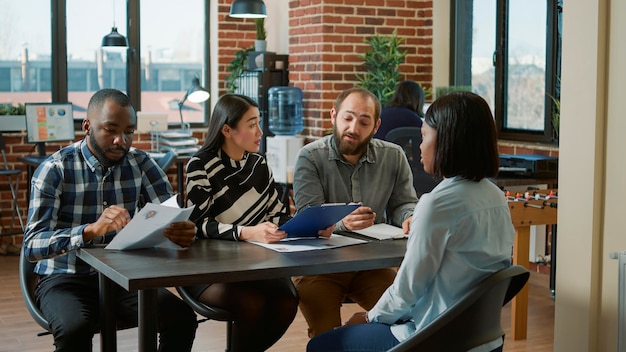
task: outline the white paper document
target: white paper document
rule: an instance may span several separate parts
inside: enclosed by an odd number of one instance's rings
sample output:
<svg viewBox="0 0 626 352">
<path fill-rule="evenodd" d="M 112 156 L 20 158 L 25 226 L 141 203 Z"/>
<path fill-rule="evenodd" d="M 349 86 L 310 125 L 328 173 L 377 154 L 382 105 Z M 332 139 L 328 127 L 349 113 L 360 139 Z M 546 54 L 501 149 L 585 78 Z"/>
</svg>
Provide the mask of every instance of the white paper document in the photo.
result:
<svg viewBox="0 0 626 352">
<path fill-rule="evenodd" d="M 366 228 L 361 230 L 354 230 L 353 232 L 380 240 L 393 239 L 401 239 L 408 238 L 408 235 L 403 233 L 402 228 L 391 225 L 384 223 L 379 223 Z"/>
<path fill-rule="evenodd" d="M 174 196 L 161 204 L 147 203 L 133 218 L 113 239 L 105 248 L 109 249 L 124 250 L 156 247 L 177 248 L 181 248 L 163 235 L 163 230 L 173 222 L 184 221 L 188 220 L 194 207 L 183 208 L 179 208 L 176 200 L 176 196 Z"/>
<path fill-rule="evenodd" d="M 280 252 L 294 252 L 314 250 L 334 248 L 358 244 L 367 243 L 367 241 L 344 236 L 336 234 L 332 234 L 330 238 L 288 238 L 276 243 L 270 244 L 250 241 L 250 243 L 254 244 Z"/>
</svg>

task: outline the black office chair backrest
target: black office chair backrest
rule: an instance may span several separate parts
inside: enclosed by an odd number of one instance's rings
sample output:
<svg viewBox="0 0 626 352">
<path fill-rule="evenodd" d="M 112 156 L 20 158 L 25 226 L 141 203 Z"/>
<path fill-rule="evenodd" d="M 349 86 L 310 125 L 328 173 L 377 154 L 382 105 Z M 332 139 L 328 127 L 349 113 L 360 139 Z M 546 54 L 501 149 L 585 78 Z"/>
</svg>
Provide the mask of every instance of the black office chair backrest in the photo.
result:
<svg viewBox="0 0 626 352">
<path fill-rule="evenodd" d="M 496 339 L 504 335 L 501 325 L 501 315 L 502 307 L 512 299 L 525 285 L 530 274 L 524 267 L 517 265 L 498 271 L 485 278 L 450 307 L 425 327 L 388 351 L 391 352 L 426 351 L 466 351 Z"/>
<path fill-rule="evenodd" d="M 385 140 L 396 144 L 403 148 L 407 157 L 413 176 L 413 184 L 418 197 L 425 193 L 430 192 L 441 180 L 438 178 L 425 172 L 423 166 L 420 161 L 421 155 L 420 145 L 422 140 L 420 127 L 400 127 L 389 131 L 385 137 Z"/>
<path fill-rule="evenodd" d="M 47 319 L 43 315 L 36 303 L 35 294 L 35 290 L 40 276 L 34 272 L 35 263 L 30 262 L 24 253 L 24 248 L 20 251 L 19 270 L 20 289 L 27 309 L 32 317 L 45 331 L 37 334 L 39 336 L 49 334 L 51 333 Z M 136 327 L 137 326 L 136 322 L 118 319 L 117 326 L 117 330 L 122 330 Z M 95 326 L 94 333 L 98 333 L 100 330 L 99 326 Z"/>
<path fill-rule="evenodd" d="M 48 321 L 46 319 L 42 314 L 35 302 L 35 294 L 34 294 L 37 283 L 39 279 L 38 275 L 34 272 L 35 264 L 30 262 L 24 253 L 23 247 L 20 253 L 19 272 L 20 286 L 22 295 L 27 309 L 32 317 L 41 327 L 47 331 L 49 331 Z"/>
<path fill-rule="evenodd" d="M 176 156 L 177 156 L 175 152 L 171 150 L 167 152 L 161 157 L 156 160 L 157 164 L 161 167 L 162 170 L 167 173 L 167 170 L 173 165 L 176 160 Z"/>
</svg>

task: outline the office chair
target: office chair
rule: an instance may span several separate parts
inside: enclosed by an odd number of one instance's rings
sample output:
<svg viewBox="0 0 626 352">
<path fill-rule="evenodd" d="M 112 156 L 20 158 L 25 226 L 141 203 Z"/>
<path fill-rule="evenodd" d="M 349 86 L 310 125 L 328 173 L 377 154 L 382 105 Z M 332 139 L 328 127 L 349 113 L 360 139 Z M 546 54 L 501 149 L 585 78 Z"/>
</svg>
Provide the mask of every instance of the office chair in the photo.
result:
<svg viewBox="0 0 626 352">
<path fill-rule="evenodd" d="M 530 274 L 524 267 L 516 265 L 501 270 L 488 276 L 479 283 L 428 325 L 388 351 L 389 352 L 424 351 L 465 351 L 505 336 L 501 326 L 501 315 L 502 307 L 512 299 L 525 286 Z M 502 351 L 501 346 L 493 351 Z"/>
<path fill-rule="evenodd" d="M 40 276 L 34 272 L 34 270 L 36 263 L 30 262 L 24 253 L 24 248 L 20 251 L 19 268 L 19 278 L 21 293 L 28 311 L 37 324 L 45 330 L 36 334 L 39 336 L 51 334 L 50 328 L 47 320 L 43 315 L 36 303 L 35 294 L 35 290 Z M 136 327 L 137 326 L 135 322 L 118 321 L 117 329 L 120 330 Z M 98 333 L 101 329 L 97 326 L 94 333 Z"/>
<path fill-rule="evenodd" d="M 184 287 L 176 287 L 176 290 L 184 301 L 191 306 L 194 311 L 206 318 L 199 320 L 199 323 L 209 320 L 223 321 L 227 323 L 227 328 L 226 347 L 225 352 L 230 352 L 232 347 L 232 332 L 234 321 L 234 316 L 228 311 L 218 308 L 209 306 L 197 300 L 188 293 Z"/>
<path fill-rule="evenodd" d="M 157 159 L 156 160 L 157 164 L 160 166 L 163 171 L 167 173 L 168 169 L 175 163 L 177 156 L 176 152 L 171 150 L 167 151 L 164 155 Z"/>
<path fill-rule="evenodd" d="M 39 336 L 50 334 L 48 322 L 35 303 L 35 297 L 34 293 L 39 279 L 38 275 L 34 271 L 35 263 L 30 262 L 24 254 L 24 249 L 20 250 L 19 273 L 19 277 L 21 292 L 27 309 L 32 317 L 45 331 L 37 334 Z"/>
<path fill-rule="evenodd" d="M 18 197 L 19 176 L 23 171 L 20 169 L 10 169 L 8 163 L 5 151 L 5 147 L 6 147 L 4 139 L 0 132 L 0 152 L 2 156 L 3 165 L 0 169 L 0 176 L 6 176 L 8 179 L 9 187 L 11 192 L 12 198 L 12 206 L 11 229 L 13 232 L 15 216 L 17 215 L 20 225 L 21 231 L 8 233 L 3 235 L 16 234 L 23 234 L 24 230 L 24 225 L 20 210 L 19 211 L 17 195 Z"/>
<path fill-rule="evenodd" d="M 423 166 L 420 161 L 421 157 L 420 145 L 422 140 L 421 135 L 421 129 L 418 127 L 400 127 L 389 131 L 385 137 L 385 140 L 396 144 L 402 147 L 407 157 L 413 176 L 413 185 L 419 198 L 422 194 L 430 192 L 441 180 L 438 178 L 425 172 Z"/>
</svg>

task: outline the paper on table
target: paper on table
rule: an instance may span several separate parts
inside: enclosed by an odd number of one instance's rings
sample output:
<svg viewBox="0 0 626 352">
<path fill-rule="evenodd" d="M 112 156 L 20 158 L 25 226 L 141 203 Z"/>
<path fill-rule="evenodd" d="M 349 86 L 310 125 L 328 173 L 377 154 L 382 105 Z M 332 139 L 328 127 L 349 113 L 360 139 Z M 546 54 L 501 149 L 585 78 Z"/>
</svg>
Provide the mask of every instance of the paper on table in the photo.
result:
<svg viewBox="0 0 626 352">
<path fill-rule="evenodd" d="M 353 231 L 353 232 L 380 240 L 393 239 L 400 239 L 407 238 L 409 235 L 404 234 L 402 228 L 391 225 L 384 223 L 378 223 L 364 229 L 358 230 Z"/>
<path fill-rule="evenodd" d="M 270 244 L 250 241 L 250 243 L 280 252 L 294 252 L 314 250 L 334 248 L 358 244 L 367 243 L 367 241 L 348 237 L 336 234 L 332 234 L 330 238 L 288 238 L 276 243 Z"/>
<path fill-rule="evenodd" d="M 180 248 L 163 235 L 163 229 L 173 222 L 188 220 L 194 207 L 183 208 L 179 208 L 175 195 L 161 204 L 147 203 L 134 217 L 113 239 L 105 248 L 110 249 L 124 250 L 157 247 Z"/>
</svg>

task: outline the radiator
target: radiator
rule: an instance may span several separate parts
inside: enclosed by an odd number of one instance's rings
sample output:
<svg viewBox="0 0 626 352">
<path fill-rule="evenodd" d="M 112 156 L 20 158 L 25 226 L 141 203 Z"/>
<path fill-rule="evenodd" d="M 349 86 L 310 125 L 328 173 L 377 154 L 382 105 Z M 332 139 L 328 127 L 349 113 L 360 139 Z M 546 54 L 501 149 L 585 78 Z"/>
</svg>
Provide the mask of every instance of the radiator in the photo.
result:
<svg viewBox="0 0 626 352">
<path fill-rule="evenodd" d="M 626 252 L 610 252 L 610 259 L 618 259 L 619 263 L 618 272 L 618 346 L 617 352 L 626 352 L 626 303 Z"/>
</svg>

